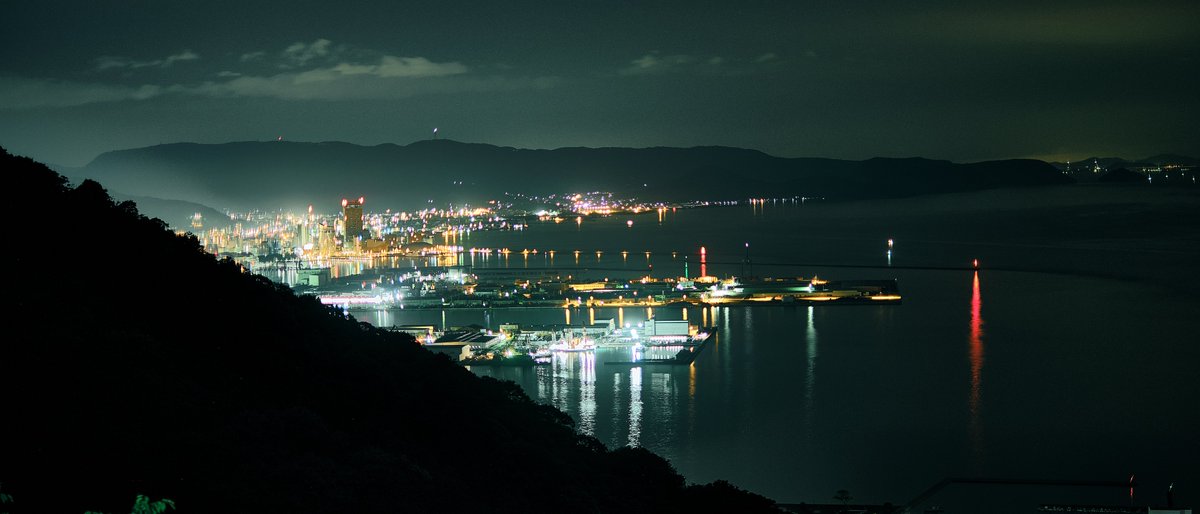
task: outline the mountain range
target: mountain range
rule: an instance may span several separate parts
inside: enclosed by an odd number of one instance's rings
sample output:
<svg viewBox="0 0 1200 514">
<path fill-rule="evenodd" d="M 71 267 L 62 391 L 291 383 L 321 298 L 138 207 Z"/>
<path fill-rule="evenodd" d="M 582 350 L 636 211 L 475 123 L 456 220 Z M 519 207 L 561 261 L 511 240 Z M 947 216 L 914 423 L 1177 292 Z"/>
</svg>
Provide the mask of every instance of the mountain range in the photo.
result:
<svg viewBox="0 0 1200 514">
<path fill-rule="evenodd" d="M 339 142 L 239 142 L 220 144 L 175 143 L 104 153 L 75 172 L 77 178 L 91 178 L 122 194 L 187 200 L 226 209 L 299 208 L 312 204 L 325 213 L 336 209 L 341 198 L 365 196 L 375 206 L 408 210 L 431 204 L 481 202 L 503 198 L 507 192 L 540 195 L 593 191 L 605 191 L 653 201 L 730 200 L 752 197 L 781 197 L 798 196 L 850 199 L 887 198 L 1004 187 L 1052 185 L 1071 182 L 1054 167 L 1042 161 L 1019 159 L 962 164 L 921 158 L 876 158 L 860 161 L 819 158 L 781 158 L 754 150 L 727 147 L 655 148 L 562 148 L 550 150 L 521 149 L 447 140 L 425 140 L 402 146 L 393 144 L 365 146 Z"/>
<path fill-rule="evenodd" d="M 1200 165 L 1200 159 L 1176 154 L 1159 154 L 1138 159 L 1129 159 L 1118 157 L 1104 157 L 1094 156 L 1070 162 L 1051 162 L 1050 164 L 1061 170 L 1069 166 L 1073 169 L 1084 168 L 1096 164 L 1106 169 L 1113 169 L 1125 167 L 1144 167 L 1170 165 L 1187 166 L 1195 166 Z"/>
</svg>

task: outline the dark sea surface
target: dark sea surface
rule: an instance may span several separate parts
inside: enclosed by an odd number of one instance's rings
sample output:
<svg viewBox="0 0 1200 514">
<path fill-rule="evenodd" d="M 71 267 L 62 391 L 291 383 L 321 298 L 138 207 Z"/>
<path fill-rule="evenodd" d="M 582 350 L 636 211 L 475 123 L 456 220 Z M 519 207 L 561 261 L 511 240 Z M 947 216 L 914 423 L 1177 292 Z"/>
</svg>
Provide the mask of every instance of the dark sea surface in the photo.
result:
<svg viewBox="0 0 1200 514">
<path fill-rule="evenodd" d="M 706 249 L 704 269 L 711 275 L 798 276 L 843 279 L 898 278 L 904 298 L 903 305 L 655 308 L 653 316 L 716 326 L 716 337 L 691 366 L 605 364 L 629 358 L 624 348 L 556 356 L 552 366 L 533 368 L 475 368 L 474 373 L 515 381 L 535 400 L 556 406 L 577 420 L 579 429 L 611 447 L 639 444 L 665 457 L 692 482 L 723 479 L 784 503 L 831 503 L 835 490 L 850 489 L 857 502 L 904 504 L 946 477 L 1125 481 L 1137 473 L 1137 504 L 1163 504 L 1168 483 L 1175 482 L 1178 502 L 1200 500 L 1200 398 L 1195 265 L 1200 241 L 1194 221 L 1173 218 L 1196 207 L 1195 195 L 1155 194 L 1130 198 L 1120 190 L 1062 189 L 1033 194 L 998 192 L 859 204 L 780 203 L 686 210 L 534 222 L 524 231 L 471 233 L 456 242 L 466 247 L 510 248 L 508 257 L 463 254 L 460 262 L 482 266 L 553 267 L 575 274 L 616 277 L 683 275 L 700 271 L 700 246 Z M 1128 488 L 956 485 L 917 506 L 942 505 L 949 512 L 1022 512 L 1041 503 L 1130 504 Z M 633 325 L 647 318 L 646 309 L 532 309 L 359 311 L 354 316 L 378 325 L 427 323 L 447 326 L 574 322 L 613 317 Z"/>
</svg>

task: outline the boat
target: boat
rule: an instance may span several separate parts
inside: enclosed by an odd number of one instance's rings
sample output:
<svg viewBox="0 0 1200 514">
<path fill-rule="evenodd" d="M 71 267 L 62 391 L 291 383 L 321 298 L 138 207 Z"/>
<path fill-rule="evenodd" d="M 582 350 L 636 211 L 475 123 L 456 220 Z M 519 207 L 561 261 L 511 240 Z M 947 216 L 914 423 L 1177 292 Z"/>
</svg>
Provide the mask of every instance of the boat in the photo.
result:
<svg viewBox="0 0 1200 514">
<path fill-rule="evenodd" d="M 596 343 L 590 338 L 585 337 L 577 339 L 572 338 L 564 339 L 549 345 L 549 350 L 553 352 L 587 352 L 596 350 Z"/>
</svg>

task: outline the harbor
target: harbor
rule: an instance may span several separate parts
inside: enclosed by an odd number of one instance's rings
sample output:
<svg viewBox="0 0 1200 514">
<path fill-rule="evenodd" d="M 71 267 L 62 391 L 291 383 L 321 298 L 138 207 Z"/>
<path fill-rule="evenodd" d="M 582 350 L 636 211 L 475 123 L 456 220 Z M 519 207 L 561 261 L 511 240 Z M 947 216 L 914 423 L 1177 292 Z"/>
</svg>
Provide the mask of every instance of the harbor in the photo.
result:
<svg viewBox="0 0 1200 514">
<path fill-rule="evenodd" d="M 431 334 L 463 329 L 495 336 L 502 324 L 579 326 L 610 319 L 633 328 L 649 319 L 682 320 L 715 330 L 689 365 L 657 364 L 649 359 L 671 359 L 680 351 L 655 348 L 635 359 L 633 346 L 602 346 L 583 352 L 549 352 L 548 364 L 509 364 L 507 359 L 469 365 L 472 374 L 518 383 L 533 401 L 556 407 L 571 416 L 579 430 L 611 447 L 639 445 L 660 453 L 687 476 L 716 477 L 730 470 L 729 451 L 747 455 L 754 466 L 770 466 L 778 472 L 748 481 L 781 501 L 809 501 L 848 486 L 865 503 L 908 498 L 954 470 L 1003 465 L 1002 475 L 1029 475 L 1022 462 L 1037 462 L 1040 477 L 1077 477 L 1081 461 L 1105 477 L 1151 468 L 1125 464 L 1144 457 L 1167 463 L 1164 475 L 1187 476 L 1186 469 L 1170 463 L 1185 431 L 1164 431 L 1164 444 L 1128 441 L 1121 432 L 1073 435 L 1081 444 L 1045 446 L 1046 435 L 1025 428 L 1057 423 L 1065 412 L 1091 426 L 1107 426 L 1116 399 L 1134 392 L 1147 398 L 1173 398 L 1189 390 L 1182 381 L 1191 353 L 1182 356 L 1169 338 L 1146 338 L 1145 333 L 1188 334 L 1186 320 L 1166 297 L 1133 284 L 1084 276 L 1027 271 L 1097 267 L 1087 251 L 1059 247 L 1033 255 L 1026 246 L 1006 248 L 987 243 L 949 244 L 905 224 L 892 246 L 883 231 L 865 231 L 840 217 L 810 218 L 807 210 L 768 210 L 766 215 L 728 210 L 687 210 L 658 227 L 636 220 L 633 229 L 617 218 L 577 226 L 547 222 L 520 232 L 475 232 L 465 247 L 514 248 L 512 254 L 468 252 L 463 258 L 388 262 L 343 267 L 327 285 L 308 287 L 324 296 L 403 294 L 393 303 L 349 305 L 346 313 L 375 326 L 429 325 Z M 1195 417 L 1157 402 L 1121 402 L 1133 417 L 1170 419 L 1172 426 L 1194 427 Z M 846 281 L 894 279 L 900 300 L 874 300 L 885 292 L 844 288 Z M 905 466 L 881 466 L 882 478 L 843 479 L 884 452 Z M 1120 373 L 1128 362 L 1143 360 L 1164 371 L 1153 382 Z M 862 429 L 897 433 L 888 444 L 863 446 Z M 1087 384 L 1103 394 L 1092 398 L 1046 393 Z M 1094 459 L 1096 447 L 1112 448 L 1113 458 Z M 1094 382 L 1096 369 L 1107 372 L 1112 381 Z M 915 375 L 928 387 L 910 388 Z M 935 501 L 954 510 L 952 497 Z M 1176 264 L 1163 267 L 1187 277 Z M 964 238 L 979 232 L 973 223 Z M 1073 326 L 1068 335 L 1054 327 Z"/>
<path fill-rule="evenodd" d="M 624 280 L 613 277 L 595 277 L 587 271 L 549 268 L 477 268 L 461 266 L 429 267 L 377 272 L 371 280 L 341 281 L 346 286 L 335 292 L 314 292 L 323 304 L 341 308 L 346 315 L 369 316 L 381 328 L 408 333 L 427 348 L 466 366 L 528 367 L 549 365 L 556 354 L 591 353 L 601 348 L 619 348 L 629 352 L 604 364 L 615 366 L 691 366 L 714 332 L 718 308 L 742 308 L 764 305 L 802 306 L 833 305 L 898 305 L 902 300 L 897 279 L 831 280 L 813 277 L 718 278 L 708 275 L 702 247 L 702 275 L 690 278 L 685 260 L 683 276 L 661 279 L 646 275 Z M 527 310 L 562 310 L 564 323 L 492 321 L 492 316 Z M 440 323 L 427 325 L 405 325 L 387 321 L 393 311 L 438 309 L 442 313 Z M 446 321 L 447 310 L 483 311 L 485 324 L 450 325 Z M 682 320 L 655 317 L 655 310 L 680 313 Z M 699 310 L 699 324 L 689 323 L 688 312 Z M 626 319 L 626 312 L 644 314 Z"/>
<path fill-rule="evenodd" d="M 429 266 L 375 271 L 337 280 L 313 279 L 326 285 L 297 288 L 299 292 L 318 297 L 322 303 L 352 311 L 395 308 L 414 309 L 536 307 L 656 307 L 676 305 L 746 305 L 780 303 L 817 304 L 898 304 L 902 302 L 898 281 L 894 279 L 854 280 L 831 280 L 818 277 L 717 277 L 709 275 L 657 278 L 648 274 L 623 279 L 611 270 L 584 268 L 541 268 L 503 269 L 462 266 L 444 267 Z"/>
</svg>

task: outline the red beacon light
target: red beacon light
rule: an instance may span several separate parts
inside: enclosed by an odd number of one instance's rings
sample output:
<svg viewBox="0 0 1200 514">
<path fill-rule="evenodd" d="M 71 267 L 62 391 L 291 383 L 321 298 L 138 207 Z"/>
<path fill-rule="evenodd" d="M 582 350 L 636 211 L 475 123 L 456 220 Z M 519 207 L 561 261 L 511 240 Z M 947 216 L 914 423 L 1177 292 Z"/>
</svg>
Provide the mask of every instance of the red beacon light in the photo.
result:
<svg viewBox="0 0 1200 514">
<path fill-rule="evenodd" d="M 978 259 L 974 259 L 973 262 L 973 267 L 976 269 L 980 268 L 979 267 L 979 263 Z"/>
</svg>

